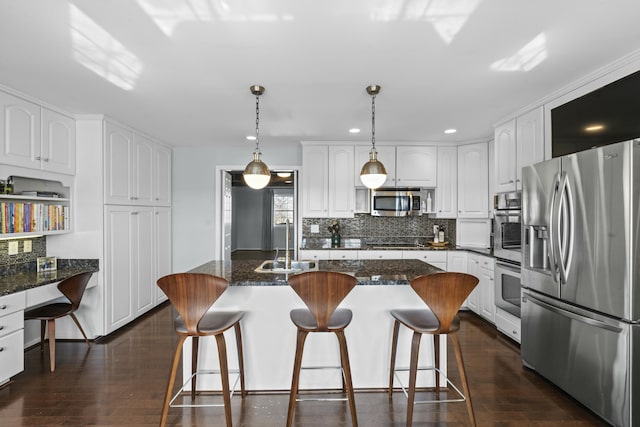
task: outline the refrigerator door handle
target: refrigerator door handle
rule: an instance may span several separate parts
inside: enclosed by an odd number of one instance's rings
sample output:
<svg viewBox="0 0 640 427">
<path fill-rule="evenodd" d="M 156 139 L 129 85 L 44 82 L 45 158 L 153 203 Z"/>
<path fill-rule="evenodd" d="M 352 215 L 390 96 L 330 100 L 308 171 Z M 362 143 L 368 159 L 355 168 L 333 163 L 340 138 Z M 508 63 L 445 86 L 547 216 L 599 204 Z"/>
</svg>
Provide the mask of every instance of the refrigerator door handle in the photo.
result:
<svg viewBox="0 0 640 427">
<path fill-rule="evenodd" d="M 529 293 L 525 293 L 522 299 L 526 302 L 531 302 L 553 312 L 580 322 L 599 328 L 608 330 L 617 333 L 622 333 L 622 328 L 605 322 L 600 320 L 584 316 L 548 303 L 537 298 Z"/>
<path fill-rule="evenodd" d="M 557 253 L 560 284 L 566 285 L 573 255 L 574 226 L 575 222 L 575 214 L 573 196 L 567 174 L 563 173 L 560 180 L 560 185 L 558 207 L 558 251 Z"/>
<path fill-rule="evenodd" d="M 550 271 L 554 282 L 559 283 L 560 278 L 559 275 L 557 254 L 559 250 L 558 240 L 559 238 L 557 234 L 559 226 L 555 225 L 560 221 L 558 220 L 559 200 L 560 174 L 556 173 L 553 179 L 552 188 L 549 204 L 550 210 L 550 217 L 548 233 L 548 251 Z"/>
</svg>

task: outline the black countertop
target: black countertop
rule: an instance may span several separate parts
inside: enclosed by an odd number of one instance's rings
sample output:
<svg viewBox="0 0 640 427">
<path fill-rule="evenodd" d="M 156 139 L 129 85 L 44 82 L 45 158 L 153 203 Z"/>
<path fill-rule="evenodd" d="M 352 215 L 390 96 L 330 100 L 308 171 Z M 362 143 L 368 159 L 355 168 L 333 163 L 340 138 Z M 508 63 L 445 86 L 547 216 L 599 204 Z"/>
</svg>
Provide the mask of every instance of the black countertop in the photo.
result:
<svg viewBox="0 0 640 427">
<path fill-rule="evenodd" d="M 443 270 L 419 260 L 340 260 L 330 261 L 321 259 L 318 263 L 318 270 L 349 273 L 359 279 L 358 285 L 407 285 L 411 279 L 421 275 L 437 273 Z M 194 268 L 189 272 L 210 274 L 223 277 L 229 281 L 232 286 L 280 286 L 287 285 L 288 274 L 260 273 L 253 271 L 263 262 L 259 260 L 235 260 L 233 261 L 212 261 Z"/>
<path fill-rule="evenodd" d="M 472 252 L 487 256 L 493 257 L 493 252 L 492 248 L 485 248 L 458 246 L 450 244 L 442 246 L 433 246 L 427 243 L 420 243 L 416 244 L 415 241 L 400 241 L 395 243 L 383 242 L 369 242 L 365 239 L 355 238 L 350 238 L 342 239 L 340 247 L 331 247 L 331 239 L 304 239 L 300 249 L 303 250 L 405 250 L 428 251 L 453 251 L 460 250 Z"/>
<path fill-rule="evenodd" d="M 2 296 L 34 288 L 48 284 L 58 282 L 64 279 L 83 272 L 95 272 L 99 271 L 99 259 L 57 259 L 57 270 L 43 273 L 37 273 L 36 262 L 32 262 L 0 267 L 0 296 Z"/>
</svg>

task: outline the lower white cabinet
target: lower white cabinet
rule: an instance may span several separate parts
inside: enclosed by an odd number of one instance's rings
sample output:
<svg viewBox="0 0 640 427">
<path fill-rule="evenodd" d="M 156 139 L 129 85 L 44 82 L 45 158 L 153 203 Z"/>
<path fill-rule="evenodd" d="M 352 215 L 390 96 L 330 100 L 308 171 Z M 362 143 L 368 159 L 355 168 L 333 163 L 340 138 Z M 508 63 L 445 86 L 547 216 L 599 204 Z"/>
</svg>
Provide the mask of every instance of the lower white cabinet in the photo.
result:
<svg viewBox="0 0 640 427">
<path fill-rule="evenodd" d="M 329 260 L 358 260 L 358 253 L 363 251 L 351 250 L 341 250 L 338 249 L 334 250 L 329 250 Z"/>
<path fill-rule="evenodd" d="M 384 259 L 402 259 L 402 251 L 388 250 L 362 250 L 358 252 L 357 259 L 367 260 Z"/>
<path fill-rule="evenodd" d="M 495 323 L 494 280 L 494 265 L 495 263 L 493 258 L 473 253 L 469 253 L 468 258 L 468 273 L 477 277 L 480 281 L 467 300 L 468 308 L 492 323 Z"/>
<path fill-rule="evenodd" d="M 128 323 L 141 314 L 155 306 L 156 299 L 154 269 L 155 262 L 154 251 L 154 207 L 139 206 L 105 205 L 106 245 L 105 275 L 106 303 L 106 332 L 109 333 Z"/>
<path fill-rule="evenodd" d="M 155 241 L 154 245 L 155 257 L 155 268 L 153 286 L 155 293 L 156 305 L 168 299 L 156 284 L 157 279 L 164 276 L 172 273 L 172 249 L 171 226 L 171 207 L 156 207 L 154 214 L 154 235 Z"/>
<path fill-rule="evenodd" d="M 11 294 L 0 298 L 0 386 L 9 381 L 11 377 L 24 370 L 24 324 L 25 292 L 18 292 L 20 293 Z"/>
<path fill-rule="evenodd" d="M 300 249 L 298 255 L 298 259 L 303 260 L 326 260 L 330 259 L 330 250 L 312 250 Z"/>
</svg>

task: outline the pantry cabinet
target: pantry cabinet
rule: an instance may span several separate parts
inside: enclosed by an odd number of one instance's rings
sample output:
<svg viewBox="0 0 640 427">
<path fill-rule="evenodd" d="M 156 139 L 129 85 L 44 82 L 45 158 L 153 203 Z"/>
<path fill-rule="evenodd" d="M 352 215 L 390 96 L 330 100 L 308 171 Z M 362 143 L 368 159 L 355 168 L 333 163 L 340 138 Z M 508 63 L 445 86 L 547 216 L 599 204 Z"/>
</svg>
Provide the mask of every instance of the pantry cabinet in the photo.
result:
<svg viewBox="0 0 640 427">
<path fill-rule="evenodd" d="M 155 297 L 157 305 L 167 299 L 166 295 L 155 284 L 158 278 L 165 276 L 172 273 L 172 240 L 171 233 L 167 231 L 171 229 L 171 207 L 156 207 L 154 210 L 154 248 L 155 260 L 154 264 L 155 270 L 152 280 L 153 284 L 153 288 L 156 292 Z"/>
<path fill-rule="evenodd" d="M 495 189 L 496 193 L 522 190 L 521 175 L 522 168 L 544 160 L 543 106 L 533 110 L 507 122 L 495 128 Z"/>
<path fill-rule="evenodd" d="M 71 117 L 49 109 L 11 94 L 0 91 L 0 106 L 1 110 L 0 125 L 0 135 L 2 146 L 0 153 L 0 163 L 13 166 L 71 175 L 75 175 L 75 146 L 76 142 L 75 127 L 75 120 Z"/>
<path fill-rule="evenodd" d="M 458 197 L 457 201 L 458 205 L 458 218 L 489 218 L 488 175 L 488 144 L 485 142 L 458 146 Z"/>
</svg>

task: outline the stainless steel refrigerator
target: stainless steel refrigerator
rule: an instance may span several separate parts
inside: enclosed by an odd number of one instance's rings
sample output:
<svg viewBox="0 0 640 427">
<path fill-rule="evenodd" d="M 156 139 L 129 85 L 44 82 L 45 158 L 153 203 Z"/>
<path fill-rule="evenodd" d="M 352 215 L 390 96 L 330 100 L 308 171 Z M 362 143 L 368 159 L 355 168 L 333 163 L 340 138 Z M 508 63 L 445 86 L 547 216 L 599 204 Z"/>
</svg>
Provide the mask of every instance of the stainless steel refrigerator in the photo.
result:
<svg viewBox="0 0 640 427">
<path fill-rule="evenodd" d="M 640 426 L 640 362 L 640 303 L 640 194 L 640 138 L 564 156 L 523 168 L 522 175 L 523 184 L 522 335 L 521 352 L 524 364 L 538 372 L 613 425 L 620 426 Z"/>
</svg>

